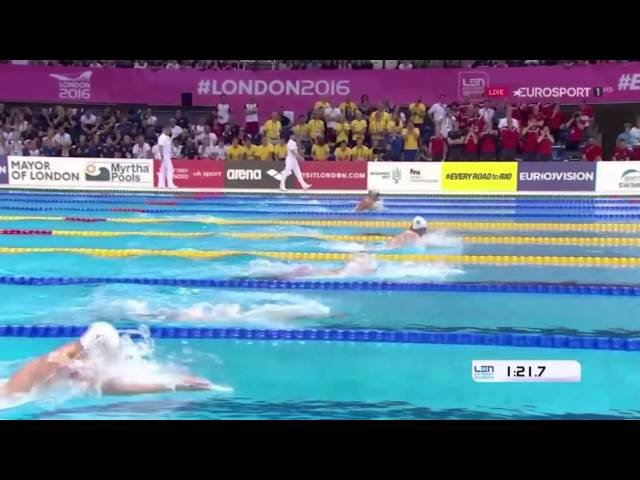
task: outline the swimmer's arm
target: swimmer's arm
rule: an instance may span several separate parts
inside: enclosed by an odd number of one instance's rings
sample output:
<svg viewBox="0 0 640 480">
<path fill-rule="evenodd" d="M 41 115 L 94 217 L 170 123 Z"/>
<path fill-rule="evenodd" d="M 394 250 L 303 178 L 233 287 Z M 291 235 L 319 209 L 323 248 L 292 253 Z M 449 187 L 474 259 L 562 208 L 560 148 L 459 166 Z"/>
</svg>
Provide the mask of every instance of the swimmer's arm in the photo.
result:
<svg viewBox="0 0 640 480">
<path fill-rule="evenodd" d="M 130 395 L 160 393 L 174 391 L 186 391 L 207 390 L 211 390 L 211 385 L 207 380 L 190 377 L 186 377 L 183 381 L 177 384 L 173 387 L 165 384 L 157 384 L 151 383 L 147 384 L 137 383 L 131 383 L 118 380 L 110 380 L 102 384 L 101 390 L 104 395 Z"/>
</svg>

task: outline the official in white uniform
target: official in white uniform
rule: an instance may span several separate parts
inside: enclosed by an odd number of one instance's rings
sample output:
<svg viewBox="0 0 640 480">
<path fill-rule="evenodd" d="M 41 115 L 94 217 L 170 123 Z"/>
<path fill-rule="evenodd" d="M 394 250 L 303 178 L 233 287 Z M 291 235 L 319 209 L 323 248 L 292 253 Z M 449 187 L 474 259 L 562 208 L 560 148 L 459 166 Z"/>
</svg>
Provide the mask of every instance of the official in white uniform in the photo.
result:
<svg viewBox="0 0 640 480">
<path fill-rule="evenodd" d="M 289 175 L 293 172 L 304 190 L 310 189 L 311 185 L 305 182 L 298 162 L 304 160 L 303 156 L 298 153 L 298 146 L 296 142 L 297 138 L 295 134 L 291 134 L 290 138 L 287 144 L 287 155 L 285 161 L 285 168 L 281 173 L 280 191 L 286 191 L 285 182 Z"/>
<path fill-rule="evenodd" d="M 173 182 L 173 178 L 174 170 L 171 159 L 172 146 L 171 131 L 171 125 L 164 125 L 163 132 L 158 139 L 158 143 L 161 162 L 160 170 L 158 174 L 158 188 L 177 188 Z"/>
</svg>

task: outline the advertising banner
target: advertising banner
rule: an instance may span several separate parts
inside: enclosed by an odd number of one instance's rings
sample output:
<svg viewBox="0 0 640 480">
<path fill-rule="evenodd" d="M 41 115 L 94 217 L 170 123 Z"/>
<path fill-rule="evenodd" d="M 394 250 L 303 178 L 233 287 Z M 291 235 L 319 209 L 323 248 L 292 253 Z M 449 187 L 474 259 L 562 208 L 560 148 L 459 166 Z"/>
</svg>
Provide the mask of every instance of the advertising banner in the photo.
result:
<svg viewBox="0 0 640 480">
<path fill-rule="evenodd" d="M 0 184 L 7 184 L 8 182 L 8 170 L 7 157 L 4 155 L 0 155 Z"/>
<path fill-rule="evenodd" d="M 442 187 L 443 191 L 477 192 L 515 192 L 517 188 L 517 178 L 518 162 L 444 162 L 442 165 Z"/>
<path fill-rule="evenodd" d="M 410 162 L 368 162 L 368 189 L 373 189 L 388 193 L 401 192 L 438 191 L 441 189 L 441 178 L 442 164 L 438 162 L 434 163 Z"/>
<path fill-rule="evenodd" d="M 216 160 L 202 160 L 180 159 L 174 159 L 172 162 L 174 169 L 174 175 L 173 180 L 175 185 L 179 188 L 203 188 L 220 189 L 224 188 L 224 162 Z M 154 163 L 155 176 L 153 185 L 158 186 L 158 174 L 160 167 L 160 161 L 156 160 Z"/>
<path fill-rule="evenodd" d="M 225 166 L 224 188 L 245 189 L 278 189 L 280 184 L 280 173 L 285 167 L 285 161 L 261 161 L 229 160 L 224 162 Z M 293 173 L 286 181 L 286 188 L 293 188 Z"/>
<path fill-rule="evenodd" d="M 596 183 L 596 162 L 521 162 L 518 167 L 518 191 L 594 191 Z"/>
<path fill-rule="evenodd" d="M 119 104 L 180 106 L 182 93 L 191 94 L 193 106 L 210 106 L 219 103 L 219 96 L 224 93 L 231 108 L 231 115 L 243 119 L 244 106 L 252 96 L 256 98 L 263 119 L 281 106 L 298 113 L 305 112 L 320 98 L 341 103 L 348 95 L 356 102 L 366 93 L 373 105 L 387 98 L 400 105 L 412 102 L 421 97 L 426 103 L 433 103 L 443 94 L 448 102 L 479 97 L 488 93 L 524 101 L 536 100 L 575 104 L 583 100 L 592 103 L 640 103 L 640 61 L 623 64 L 573 66 L 569 68 L 562 66 L 502 68 L 386 70 L 285 70 L 253 71 L 249 70 L 217 71 L 114 68 L 45 67 L 14 65 L 0 65 L 0 90 L 4 101 L 88 104 Z"/>
<path fill-rule="evenodd" d="M 367 189 L 367 168 L 368 162 L 359 161 L 351 162 L 324 162 L 307 161 L 299 163 L 300 165 L 304 180 L 312 185 L 311 190 L 321 189 L 332 190 L 363 190 Z M 294 188 L 301 188 L 293 173 L 292 176 Z"/>
<path fill-rule="evenodd" d="M 153 168 L 152 160 L 144 159 L 110 159 L 88 158 L 48 157 L 29 157 L 9 156 L 8 161 L 9 184 L 17 186 L 38 186 L 81 187 L 88 188 L 95 187 L 126 188 L 141 188 L 148 189 L 153 187 Z"/>
<path fill-rule="evenodd" d="M 640 161 L 602 162 L 597 162 L 596 191 L 609 192 L 640 192 Z"/>
</svg>

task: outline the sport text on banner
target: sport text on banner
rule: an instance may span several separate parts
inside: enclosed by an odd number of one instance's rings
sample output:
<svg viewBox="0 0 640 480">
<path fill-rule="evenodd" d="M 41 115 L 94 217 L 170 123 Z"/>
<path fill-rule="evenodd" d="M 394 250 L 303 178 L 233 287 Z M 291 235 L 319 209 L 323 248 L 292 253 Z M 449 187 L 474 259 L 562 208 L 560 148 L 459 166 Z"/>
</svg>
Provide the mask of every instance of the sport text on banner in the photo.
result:
<svg viewBox="0 0 640 480">
<path fill-rule="evenodd" d="M 610 162 L 597 162 L 596 190 L 600 192 L 640 192 L 640 161 L 632 161 Z"/>
<path fill-rule="evenodd" d="M 368 162 L 368 188 L 381 191 L 387 193 L 393 193 L 431 191 L 440 191 L 441 187 L 441 163 L 397 162 Z"/>
<path fill-rule="evenodd" d="M 518 191 L 594 191 L 596 183 L 596 162 L 521 162 L 518 167 Z"/>
<path fill-rule="evenodd" d="M 8 161 L 9 184 L 19 186 L 39 186 L 43 187 L 52 186 L 77 187 L 144 188 L 153 188 L 153 165 L 152 160 L 144 159 L 111 159 L 89 158 L 47 157 L 29 157 L 9 156 Z"/>
<path fill-rule="evenodd" d="M 174 169 L 173 181 L 177 188 L 196 188 L 219 189 L 224 188 L 224 177 L 225 169 L 223 161 L 213 160 L 204 160 L 174 159 L 172 162 Z M 158 175 L 160 167 L 160 161 L 156 160 L 154 163 L 154 185 L 158 186 Z"/>
<path fill-rule="evenodd" d="M 443 191 L 491 192 L 516 191 L 517 187 L 517 178 L 518 162 L 444 162 L 442 165 L 442 185 Z"/>
</svg>

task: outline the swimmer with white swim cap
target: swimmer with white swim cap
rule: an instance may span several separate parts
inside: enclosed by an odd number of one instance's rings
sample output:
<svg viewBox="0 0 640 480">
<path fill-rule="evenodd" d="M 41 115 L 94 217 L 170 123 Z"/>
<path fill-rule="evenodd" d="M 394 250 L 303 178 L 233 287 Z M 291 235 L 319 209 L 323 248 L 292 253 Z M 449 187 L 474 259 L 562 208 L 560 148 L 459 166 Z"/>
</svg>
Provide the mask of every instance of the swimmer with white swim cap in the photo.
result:
<svg viewBox="0 0 640 480">
<path fill-rule="evenodd" d="M 370 190 L 367 195 L 367 196 L 362 199 L 356 207 L 355 211 L 372 211 L 381 209 L 380 200 L 380 193 L 376 190 Z"/>
<path fill-rule="evenodd" d="M 35 389 L 45 388 L 52 385 L 57 380 L 67 379 L 76 381 L 93 383 L 97 379 L 87 378 L 77 370 L 83 361 L 99 357 L 106 362 L 116 359 L 120 351 L 120 337 L 118 332 L 111 324 L 104 322 L 97 322 L 92 324 L 80 339 L 69 343 L 28 363 L 17 372 L 5 383 L 0 392 L 5 395 L 26 394 Z M 115 378 L 102 381 L 98 386 L 102 394 L 109 395 L 120 395 L 154 393 L 178 390 L 207 390 L 211 388 L 211 383 L 204 379 L 186 376 L 174 385 L 166 385 L 151 383 L 140 383 L 122 382 Z"/>
<path fill-rule="evenodd" d="M 384 247 L 389 248 L 396 248 L 410 244 L 413 244 L 426 234 L 427 230 L 427 222 L 422 216 L 416 216 L 413 220 L 410 228 L 389 240 Z"/>
</svg>

